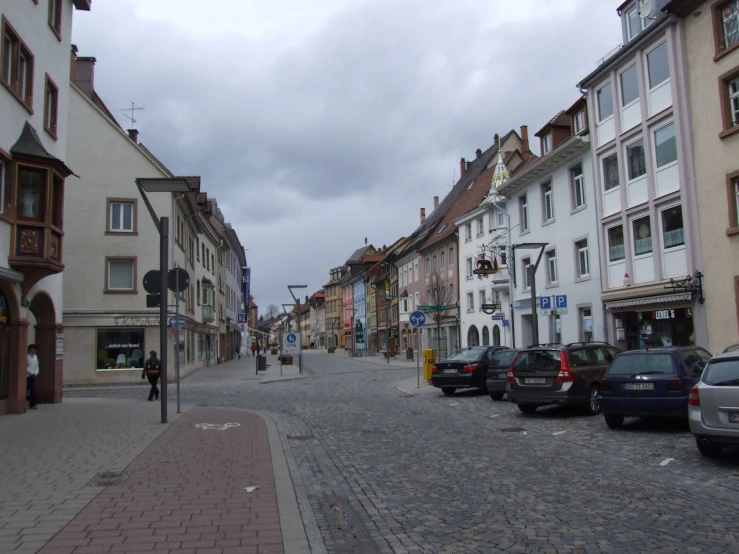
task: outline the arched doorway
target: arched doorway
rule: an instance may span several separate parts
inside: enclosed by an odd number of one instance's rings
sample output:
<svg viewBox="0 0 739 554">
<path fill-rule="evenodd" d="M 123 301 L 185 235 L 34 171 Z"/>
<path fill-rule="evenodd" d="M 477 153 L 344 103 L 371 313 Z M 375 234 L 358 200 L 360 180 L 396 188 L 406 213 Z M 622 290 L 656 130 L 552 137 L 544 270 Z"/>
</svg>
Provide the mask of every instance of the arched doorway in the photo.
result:
<svg viewBox="0 0 739 554">
<path fill-rule="evenodd" d="M 479 332 L 476 326 L 472 325 L 468 330 L 467 341 L 467 346 L 470 347 L 475 346 L 479 346 L 480 342 Z"/>
<path fill-rule="evenodd" d="M 483 326 L 482 339 L 482 343 L 485 347 L 490 345 L 490 337 L 489 330 L 487 326 Z"/>
<path fill-rule="evenodd" d="M 61 334 L 61 328 L 57 326 L 54 305 L 49 296 L 44 292 L 39 292 L 32 299 L 29 310 L 29 327 L 28 331 L 29 343 L 35 343 L 37 347 L 37 354 L 39 361 L 39 374 L 36 380 L 36 395 L 38 403 L 47 403 L 60 402 L 62 394 L 63 338 Z M 57 346 L 59 346 L 59 351 L 57 356 Z"/>
<path fill-rule="evenodd" d="M 496 346 L 501 346 L 500 330 L 499 326 L 495 325 L 493 328 L 493 345 Z"/>
</svg>

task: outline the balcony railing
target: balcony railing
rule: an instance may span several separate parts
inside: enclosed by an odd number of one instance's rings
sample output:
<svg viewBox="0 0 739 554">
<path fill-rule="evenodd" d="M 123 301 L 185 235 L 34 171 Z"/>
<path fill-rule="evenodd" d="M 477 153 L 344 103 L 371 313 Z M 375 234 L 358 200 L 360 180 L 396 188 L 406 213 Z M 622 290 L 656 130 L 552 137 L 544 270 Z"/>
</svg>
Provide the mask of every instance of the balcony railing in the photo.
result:
<svg viewBox="0 0 739 554">
<path fill-rule="evenodd" d="M 214 306 L 206 305 L 202 305 L 202 318 L 203 322 L 211 322 L 215 320 L 215 313 Z"/>
</svg>

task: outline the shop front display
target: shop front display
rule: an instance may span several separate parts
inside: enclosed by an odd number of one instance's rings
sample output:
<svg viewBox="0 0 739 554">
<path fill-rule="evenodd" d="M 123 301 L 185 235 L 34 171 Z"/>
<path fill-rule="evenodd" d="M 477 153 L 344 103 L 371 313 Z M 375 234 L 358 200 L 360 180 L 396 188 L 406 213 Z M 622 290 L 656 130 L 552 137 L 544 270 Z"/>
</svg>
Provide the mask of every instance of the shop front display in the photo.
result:
<svg viewBox="0 0 739 554">
<path fill-rule="evenodd" d="M 617 314 L 616 318 L 622 318 L 625 332 L 625 339 L 629 350 L 635 349 L 677 346 L 692 346 L 696 345 L 692 307 L 681 307 L 679 308 L 667 308 L 648 311 L 636 311 Z"/>
<path fill-rule="evenodd" d="M 129 369 L 133 368 L 138 369 L 143 368 L 143 363 L 146 358 L 144 343 L 144 328 L 111 328 L 111 329 L 97 329 L 97 370 Z"/>
</svg>

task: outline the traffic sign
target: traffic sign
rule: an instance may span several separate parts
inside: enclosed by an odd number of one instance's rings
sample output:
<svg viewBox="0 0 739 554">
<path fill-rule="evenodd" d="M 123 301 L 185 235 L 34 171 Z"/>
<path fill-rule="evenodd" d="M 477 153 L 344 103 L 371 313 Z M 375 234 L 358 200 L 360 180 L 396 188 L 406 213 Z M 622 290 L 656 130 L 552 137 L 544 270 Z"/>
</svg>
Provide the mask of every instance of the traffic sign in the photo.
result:
<svg viewBox="0 0 739 554">
<path fill-rule="evenodd" d="M 183 318 L 175 319 L 177 318 L 169 318 L 168 323 L 171 327 L 176 325 L 180 327 L 185 326 L 185 319 Z"/>
<path fill-rule="evenodd" d="M 168 287 L 172 292 L 185 291 L 189 287 L 190 279 L 188 272 L 182 268 L 174 268 L 169 271 L 167 275 Z"/>
<path fill-rule="evenodd" d="M 414 311 L 409 317 L 410 322 L 412 326 L 417 328 L 421 327 L 425 324 L 426 318 L 425 314 L 420 311 Z"/>
<path fill-rule="evenodd" d="M 242 324 L 248 323 L 247 322 L 248 318 L 248 314 L 244 313 L 240 313 L 238 314 L 237 315 L 237 323 Z"/>
<path fill-rule="evenodd" d="M 491 319 L 495 321 L 503 321 L 505 318 L 504 314 L 495 314 L 493 315 L 492 315 Z"/>
<path fill-rule="evenodd" d="M 539 303 L 540 307 L 540 315 L 550 315 L 552 307 L 552 297 L 548 296 L 542 296 Z"/>
<path fill-rule="evenodd" d="M 423 306 L 418 306 L 418 310 L 427 311 L 442 311 L 446 309 L 446 306 L 439 306 L 425 305 L 421 305 Z"/>
<path fill-rule="evenodd" d="M 144 275 L 143 282 L 143 286 L 146 291 L 151 295 L 159 295 L 161 292 L 161 272 L 158 270 L 150 270 Z"/>
<path fill-rule="evenodd" d="M 503 320 L 503 327 L 509 327 L 510 325 L 510 320 Z"/>
<path fill-rule="evenodd" d="M 555 302 L 554 304 L 556 309 L 558 313 L 562 314 L 566 314 L 568 309 L 567 296 L 565 295 L 555 295 L 554 298 Z"/>
<path fill-rule="evenodd" d="M 281 355 L 299 355 L 301 346 L 300 333 L 296 333 L 290 332 L 283 336 L 282 350 Z"/>
</svg>

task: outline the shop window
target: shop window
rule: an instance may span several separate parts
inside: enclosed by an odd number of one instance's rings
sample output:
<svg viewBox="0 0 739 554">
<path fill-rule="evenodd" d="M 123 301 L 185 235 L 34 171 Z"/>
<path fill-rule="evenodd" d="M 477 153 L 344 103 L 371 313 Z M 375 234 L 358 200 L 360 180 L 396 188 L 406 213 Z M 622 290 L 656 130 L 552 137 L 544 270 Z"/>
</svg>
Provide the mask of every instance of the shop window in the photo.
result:
<svg viewBox="0 0 739 554">
<path fill-rule="evenodd" d="M 590 308 L 579 308 L 579 316 L 581 328 L 581 340 L 587 342 L 592 341 L 593 335 L 593 323 L 592 312 Z"/>
<path fill-rule="evenodd" d="M 110 329 L 97 329 L 97 370 L 124 369 L 142 369 L 145 358 L 144 336 L 145 330 L 141 328 L 114 328 Z"/>
<path fill-rule="evenodd" d="M 685 245 L 683 221 L 681 206 L 677 206 L 666 209 L 661 212 L 663 240 L 664 249 L 676 248 Z"/>
<path fill-rule="evenodd" d="M 39 220 L 43 219 L 43 193 L 47 175 L 47 171 L 25 168 L 21 168 L 19 172 L 18 197 L 19 197 L 19 217 L 27 219 Z"/>
<path fill-rule="evenodd" d="M 493 326 L 493 345 L 496 346 L 500 346 L 501 342 L 500 329 L 498 325 Z"/>
</svg>

